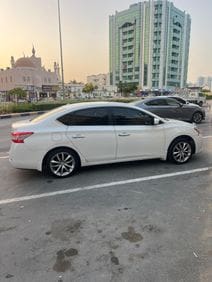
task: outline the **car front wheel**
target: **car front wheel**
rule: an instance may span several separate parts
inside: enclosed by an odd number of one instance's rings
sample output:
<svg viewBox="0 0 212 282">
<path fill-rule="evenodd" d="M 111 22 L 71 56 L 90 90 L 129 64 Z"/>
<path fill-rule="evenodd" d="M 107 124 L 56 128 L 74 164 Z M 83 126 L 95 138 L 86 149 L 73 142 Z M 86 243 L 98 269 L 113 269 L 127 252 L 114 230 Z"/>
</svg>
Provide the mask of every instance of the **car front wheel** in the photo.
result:
<svg viewBox="0 0 212 282">
<path fill-rule="evenodd" d="M 191 159 L 192 155 L 192 142 L 186 139 L 179 139 L 175 141 L 174 141 L 172 145 L 170 147 L 168 153 L 168 160 L 169 160 L 177 164 L 183 164 L 187 162 Z"/>
<path fill-rule="evenodd" d="M 47 156 L 45 163 L 45 171 L 46 173 L 59 178 L 64 178 L 73 175 L 79 167 L 80 165 L 79 159 L 77 155 L 74 151 L 70 150 L 67 148 L 59 148 L 50 152 Z"/>
</svg>

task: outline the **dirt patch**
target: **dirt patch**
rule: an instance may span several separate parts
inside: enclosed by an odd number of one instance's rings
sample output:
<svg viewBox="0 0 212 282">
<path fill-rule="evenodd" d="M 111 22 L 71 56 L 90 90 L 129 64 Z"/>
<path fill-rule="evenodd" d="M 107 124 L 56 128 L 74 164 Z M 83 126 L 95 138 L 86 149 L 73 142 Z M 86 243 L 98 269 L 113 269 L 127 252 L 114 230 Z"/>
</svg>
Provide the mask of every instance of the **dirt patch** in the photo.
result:
<svg viewBox="0 0 212 282">
<path fill-rule="evenodd" d="M 157 225 L 147 224 L 149 225 L 145 225 L 143 228 L 144 231 L 157 233 L 161 232 L 161 229 L 156 226 Z"/>
<path fill-rule="evenodd" d="M 75 270 L 72 268 L 70 256 L 71 257 L 78 255 L 78 250 L 73 248 L 71 248 L 67 250 L 66 249 L 60 250 L 57 252 L 57 256 L 56 261 L 53 267 L 53 270 L 57 272 L 66 272 L 68 270 Z"/>
<path fill-rule="evenodd" d="M 71 268 L 71 263 L 70 261 L 65 259 L 65 255 L 63 250 L 61 250 L 57 252 L 57 256 L 56 261 L 53 267 L 53 270 L 57 272 L 65 272 Z"/>
<path fill-rule="evenodd" d="M 78 250 L 73 248 L 71 248 L 67 250 L 63 253 L 67 256 L 68 257 L 79 255 L 78 254 Z"/>
<path fill-rule="evenodd" d="M 12 230 L 16 228 L 16 226 L 13 226 L 9 227 L 0 227 L 0 233 L 7 232 L 7 231 Z"/>
<path fill-rule="evenodd" d="M 15 276 L 11 274 L 7 274 L 5 277 L 6 279 L 13 278 Z"/>
<path fill-rule="evenodd" d="M 47 231 L 45 234 L 48 236 L 49 235 L 51 235 L 51 231 Z"/>
<path fill-rule="evenodd" d="M 138 242 L 142 240 L 143 238 L 141 234 L 140 233 L 136 233 L 134 228 L 130 226 L 129 228 L 128 226 L 128 232 L 125 232 L 121 233 L 123 239 L 124 238 L 126 240 L 127 240 L 133 243 L 136 242 Z"/>
<path fill-rule="evenodd" d="M 119 208 L 118 211 L 124 211 L 122 210 L 126 211 L 132 209 L 130 208 L 125 207 L 123 208 Z"/>
<path fill-rule="evenodd" d="M 111 258 L 111 262 L 115 265 L 119 265 L 119 261 L 118 257 L 112 256 Z"/>
<path fill-rule="evenodd" d="M 64 220 L 59 220 L 52 223 L 51 231 L 50 231 L 52 236 L 57 239 L 64 241 L 70 240 L 72 238 L 79 232 L 82 225 L 82 221 L 78 220 L 70 219 L 66 219 Z"/>
</svg>

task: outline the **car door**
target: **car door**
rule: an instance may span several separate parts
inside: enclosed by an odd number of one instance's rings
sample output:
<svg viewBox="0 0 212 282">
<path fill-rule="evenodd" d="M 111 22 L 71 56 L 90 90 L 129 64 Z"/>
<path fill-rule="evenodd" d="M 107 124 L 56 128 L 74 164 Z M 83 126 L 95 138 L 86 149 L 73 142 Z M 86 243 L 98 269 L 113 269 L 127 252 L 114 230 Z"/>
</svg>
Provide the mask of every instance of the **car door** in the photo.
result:
<svg viewBox="0 0 212 282">
<path fill-rule="evenodd" d="M 147 109 L 151 112 L 161 117 L 165 118 L 169 118 L 176 119 L 178 115 L 179 116 L 177 112 L 179 107 L 179 103 L 176 103 L 178 102 L 173 100 L 172 99 L 173 103 L 168 103 L 169 99 L 165 98 L 156 98 L 158 99 L 153 99 L 150 101 L 146 103 L 147 107 L 146 109 Z"/>
<path fill-rule="evenodd" d="M 196 105 L 192 105 L 191 103 L 187 103 L 180 106 L 182 107 L 179 109 L 178 110 L 178 118 L 176 118 L 182 120 L 186 121 L 190 121 L 192 118 L 193 114 L 196 108 L 197 109 L 198 109 Z"/>
<path fill-rule="evenodd" d="M 168 98 L 166 99 L 167 107 L 167 118 L 177 119 L 179 120 L 183 120 L 184 118 L 184 106 L 187 106 L 185 105 L 184 105 L 174 99 L 170 98 Z"/>
<path fill-rule="evenodd" d="M 108 112 L 107 107 L 96 107 L 94 108 L 88 108 L 80 110 L 67 114 L 63 119 L 68 125 L 66 134 L 70 143 L 72 143 L 78 152 L 89 162 L 102 162 L 116 159 L 115 158 L 116 148 L 116 138 L 115 134 L 114 127 L 111 122 Z"/>
<path fill-rule="evenodd" d="M 125 107 L 114 107 L 111 109 L 112 113 L 112 118 L 114 123 L 116 136 L 117 140 L 117 148 L 116 159 L 131 159 L 152 158 L 156 158 L 164 155 L 165 138 L 164 131 L 164 127 L 162 123 L 157 125 L 152 125 L 154 124 L 153 120 L 155 119 L 150 115 L 141 110 L 133 109 Z"/>
</svg>

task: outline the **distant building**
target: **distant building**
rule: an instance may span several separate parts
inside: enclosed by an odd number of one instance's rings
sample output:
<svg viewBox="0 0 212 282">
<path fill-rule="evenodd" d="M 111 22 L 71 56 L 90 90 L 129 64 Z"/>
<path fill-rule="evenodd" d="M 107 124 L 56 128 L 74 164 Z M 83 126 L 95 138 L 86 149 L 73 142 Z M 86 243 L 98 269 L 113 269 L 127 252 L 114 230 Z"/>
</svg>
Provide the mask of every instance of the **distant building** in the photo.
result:
<svg viewBox="0 0 212 282">
<path fill-rule="evenodd" d="M 80 98 L 82 95 L 82 91 L 84 87 L 84 83 L 72 82 L 71 80 L 69 83 L 65 83 L 65 89 L 66 95 L 67 95 L 71 98 Z"/>
<path fill-rule="evenodd" d="M 24 57 L 26 56 L 20 58 L 15 61 L 13 55 L 11 58 L 11 66 L 0 70 L 0 93 L 6 93 L 10 90 L 16 88 L 21 88 L 27 91 L 29 99 L 38 99 L 46 97 L 56 97 L 57 92 L 60 79 L 59 66 L 55 61 L 54 66 L 54 71 L 47 70 L 43 67 L 41 62 L 41 58 L 35 56 L 35 51 L 34 46 L 32 50 L 32 55 L 29 57 Z"/>
<path fill-rule="evenodd" d="M 131 5 L 129 9 L 116 13 L 109 18 L 109 29 L 110 59 L 109 63 L 110 67 L 110 81 L 111 85 L 118 85 L 119 82 L 134 83 L 140 86 L 141 89 L 172 89 L 176 87 L 185 87 L 187 80 L 188 62 L 190 38 L 190 32 L 191 20 L 189 15 L 175 7 L 172 2 L 165 0 L 160 0 L 156 1 L 150 0 Z"/>
<path fill-rule="evenodd" d="M 108 73 L 106 74 L 100 74 L 87 76 L 87 83 L 91 83 L 98 88 L 95 91 L 95 93 L 99 96 L 103 96 L 107 97 L 114 96 L 117 91 L 117 87 L 110 84 L 110 74 Z"/>
<path fill-rule="evenodd" d="M 99 90 L 103 90 L 107 88 L 106 87 L 108 82 L 108 74 L 96 74 L 98 75 L 93 75 L 87 76 L 87 83 L 91 83 L 95 86 L 98 87 Z"/>
<path fill-rule="evenodd" d="M 211 92 L 212 90 L 212 77 L 204 77 L 202 76 L 198 78 L 197 81 L 197 86 L 205 88 L 208 88 Z"/>
</svg>

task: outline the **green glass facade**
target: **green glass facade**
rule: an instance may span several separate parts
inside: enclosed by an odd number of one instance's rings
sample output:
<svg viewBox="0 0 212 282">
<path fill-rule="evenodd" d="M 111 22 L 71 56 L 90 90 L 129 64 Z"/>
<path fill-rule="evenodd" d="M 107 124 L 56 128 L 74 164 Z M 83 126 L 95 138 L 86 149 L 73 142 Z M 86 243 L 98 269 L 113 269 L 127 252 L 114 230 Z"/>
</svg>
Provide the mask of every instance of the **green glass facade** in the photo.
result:
<svg viewBox="0 0 212 282">
<path fill-rule="evenodd" d="M 110 66 L 110 79 L 111 85 L 117 85 L 120 81 L 125 82 L 133 82 L 137 84 L 142 88 L 155 89 L 168 89 L 178 87 L 184 87 L 187 79 L 188 62 L 190 35 L 190 27 L 191 23 L 190 16 L 176 8 L 170 1 L 146 1 L 131 5 L 128 10 L 117 12 L 109 18 Z"/>
</svg>

